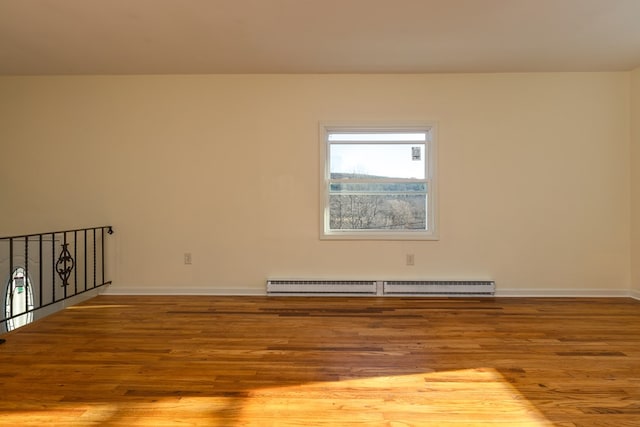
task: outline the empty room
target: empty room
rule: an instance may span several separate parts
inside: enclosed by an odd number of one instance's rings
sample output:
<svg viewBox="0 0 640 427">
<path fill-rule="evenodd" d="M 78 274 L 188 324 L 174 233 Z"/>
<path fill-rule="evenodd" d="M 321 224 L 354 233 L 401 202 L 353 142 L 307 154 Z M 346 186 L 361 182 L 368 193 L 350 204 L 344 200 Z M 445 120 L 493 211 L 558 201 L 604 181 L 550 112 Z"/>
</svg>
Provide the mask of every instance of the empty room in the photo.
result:
<svg viewBox="0 0 640 427">
<path fill-rule="evenodd" d="M 640 426 L 640 0 L 0 0 L 0 425 L 49 426 Z"/>
</svg>

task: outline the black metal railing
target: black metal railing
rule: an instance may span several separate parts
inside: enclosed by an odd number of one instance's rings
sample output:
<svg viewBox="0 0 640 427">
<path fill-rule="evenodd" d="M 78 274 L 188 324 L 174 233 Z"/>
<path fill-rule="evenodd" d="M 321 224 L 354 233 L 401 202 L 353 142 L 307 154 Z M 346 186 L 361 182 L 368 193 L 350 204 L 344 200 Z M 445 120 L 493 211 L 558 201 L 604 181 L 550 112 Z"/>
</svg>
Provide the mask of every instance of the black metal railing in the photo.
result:
<svg viewBox="0 0 640 427">
<path fill-rule="evenodd" d="M 107 235 L 113 234 L 113 229 L 110 225 L 97 227 L 5 237 L 0 238 L 0 332 L 5 332 L 30 322 L 34 313 L 41 309 L 111 283 L 106 279 L 105 264 L 105 255 Z"/>
</svg>

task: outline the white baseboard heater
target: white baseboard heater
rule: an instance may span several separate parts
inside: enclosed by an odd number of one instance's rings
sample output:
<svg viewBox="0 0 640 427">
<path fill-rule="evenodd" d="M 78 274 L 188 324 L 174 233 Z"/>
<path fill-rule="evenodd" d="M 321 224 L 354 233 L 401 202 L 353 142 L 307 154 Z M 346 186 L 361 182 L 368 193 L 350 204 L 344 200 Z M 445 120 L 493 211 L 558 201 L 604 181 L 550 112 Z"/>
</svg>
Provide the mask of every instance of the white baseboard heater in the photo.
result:
<svg viewBox="0 0 640 427">
<path fill-rule="evenodd" d="M 385 281 L 383 284 L 383 295 L 400 295 L 437 296 L 493 296 L 495 293 L 495 282 L 491 281 Z"/>
<path fill-rule="evenodd" d="M 267 280 L 267 294 L 270 295 L 376 295 L 377 291 L 377 281 L 365 280 Z"/>
<path fill-rule="evenodd" d="M 317 295 L 370 296 L 379 295 L 402 296 L 493 296 L 495 292 L 495 281 L 443 281 L 421 280 L 384 281 L 370 280 L 295 280 L 289 279 L 281 280 L 269 279 L 267 283 L 267 295 Z"/>
</svg>

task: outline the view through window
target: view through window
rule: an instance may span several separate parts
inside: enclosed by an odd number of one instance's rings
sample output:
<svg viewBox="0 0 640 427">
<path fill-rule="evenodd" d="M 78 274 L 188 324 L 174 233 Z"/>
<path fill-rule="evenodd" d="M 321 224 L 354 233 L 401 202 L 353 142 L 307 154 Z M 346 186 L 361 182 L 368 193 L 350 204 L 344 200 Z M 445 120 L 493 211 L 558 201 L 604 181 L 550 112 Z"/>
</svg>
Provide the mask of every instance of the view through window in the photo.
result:
<svg viewBox="0 0 640 427">
<path fill-rule="evenodd" d="M 435 145 L 433 125 L 415 127 L 323 127 L 323 180 L 322 187 L 323 228 L 322 233 L 325 238 L 436 239 L 434 167 Z"/>
</svg>

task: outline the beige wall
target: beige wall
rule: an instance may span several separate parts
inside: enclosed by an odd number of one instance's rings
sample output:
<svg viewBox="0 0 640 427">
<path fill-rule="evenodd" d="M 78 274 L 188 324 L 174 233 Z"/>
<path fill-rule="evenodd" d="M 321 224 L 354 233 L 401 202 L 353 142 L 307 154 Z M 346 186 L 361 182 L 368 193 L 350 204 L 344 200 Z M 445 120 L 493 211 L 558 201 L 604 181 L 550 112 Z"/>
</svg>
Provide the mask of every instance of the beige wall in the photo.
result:
<svg viewBox="0 0 640 427">
<path fill-rule="evenodd" d="M 631 169 L 632 173 L 631 188 L 631 231 L 631 263 L 632 289 L 636 297 L 640 298 L 640 67 L 632 72 L 631 82 L 632 92 L 631 147 Z"/>
<path fill-rule="evenodd" d="M 109 223 L 115 227 L 112 291 L 263 292 L 266 277 L 363 278 L 494 279 L 501 292 L 628 292 L 630 284 L 630 175 L 629 152 L 630 106 L 629 73 L 524 73 L 520 74 L 436 75 L 285 75 L 65 77 L 0 77 L 0 138 L 3 166 L 0 170 L 1 235 Z M 319 240 L 318 121 L 422 121 L 439 122 L 440 242 L 324 241 Z M 415 253 L 415 267 L 404 266 L 406 253 Z M 193 266 L 183 266 L 183 252 L 193 253 Z"/>
</svg>

